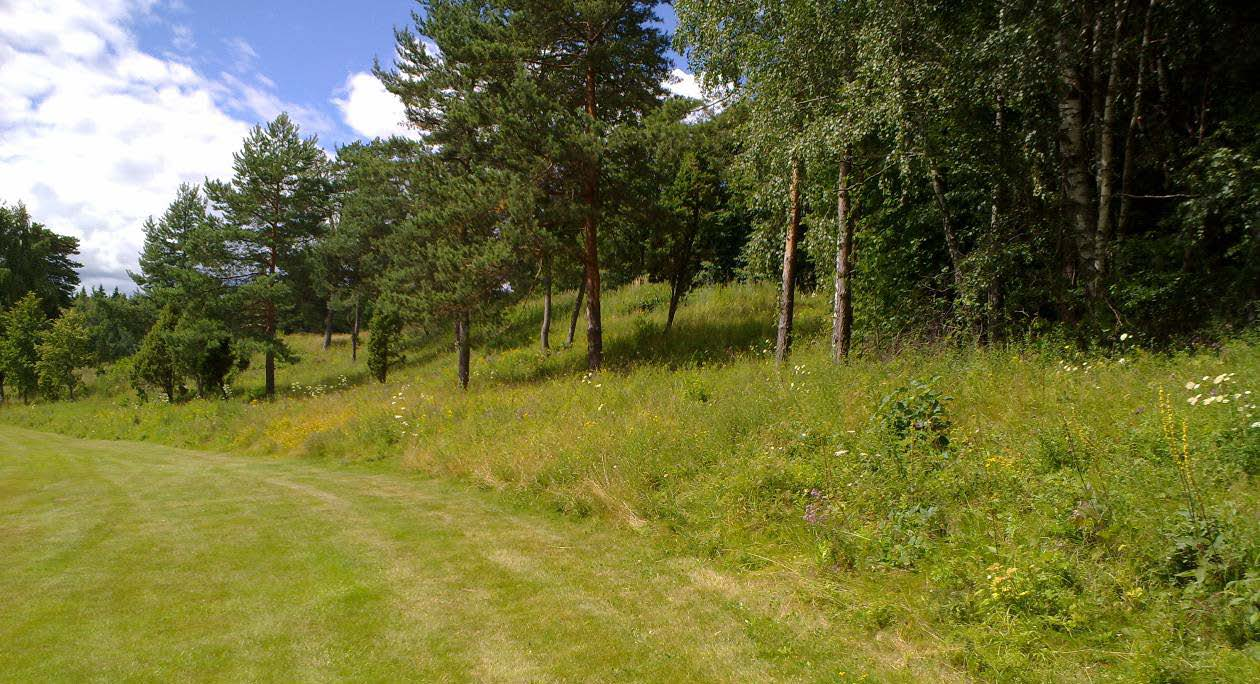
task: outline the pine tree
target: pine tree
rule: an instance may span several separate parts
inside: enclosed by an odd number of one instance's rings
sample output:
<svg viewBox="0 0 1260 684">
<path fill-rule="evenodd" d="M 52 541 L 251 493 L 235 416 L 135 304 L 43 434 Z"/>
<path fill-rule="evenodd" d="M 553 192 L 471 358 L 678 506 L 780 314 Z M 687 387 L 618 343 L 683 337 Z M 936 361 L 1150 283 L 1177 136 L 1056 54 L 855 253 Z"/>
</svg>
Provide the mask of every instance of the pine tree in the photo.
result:
<svg viewBox="0 0 1260 684">
<path fill-rule="evenodd" d="M 257 340 L 265 357 L 265 391 L 268 398 L 275 395 L 275 368 L 277 358 L 286 359 L 292 354 L 279 335 L 281 318 L 294 307 L 296 293 L 286 285 L 286 276 L 299 264 L 304 249 L 324 232 L 328 216 L 329 186 L 327 160 L 314 137 L 303 139 L 296 124 L 284 113 L 265 126 L 256 126 L 245 140 L 242 150 L 234 155 L 234 175 L 230 181 L 208 181 L 205 190 L 213 208 L 223 214 L 226 251 L 216 268 L 237 290 L 245 329 Z"/>
<path fill-rule="evenodd" d="M 560 2 L 529 1 L 513 3 L 512 25 L 528 61 L 536 69 L 545 92 L 564 107 L 585 115 L 582 133 L 573 139 L 574 170 L 582 204 L 581 252 L 584 269 L 587 320 L 588 368 L 595 370 L 603 365 L 602 302 L 599 247 L 602 207 L 601 182 L 609 128 L 637 120 L 657 106 L 663 93 L 661 85 L 669 74 L 665 52 L 669 41 L 655 25 L 655 2 L 640 0 L 567 0 Z"/>
<path fill-rule="evenodd" d="M 386 251 L 381 248 L 407 218 L 416 200 L 409 181 L 414 175 L 411 169 L 422 154 L 416 142 L 397 137 L 367 143 L 355 142 L 337 149 L 334 185 L 337 225 L 319 244 L 317 257 L 322 285 L 332 308 L 350 309 L 351 359 L 358 360 L 359 334 L 364 306 L 378 296 L 377 277 L 387 265 Z"/>
<path fill-rule="evenodd" d="M 521 237 L 558 224 L 540 220 L 538 194 L 581 198 L 574 212 L 581 227 L 581 247 L 588 326 L 588 366 L 597 370 L 603 361 L 599 233 L 602 211 L 602 161 L 611 127 L 634 123 L 658 104 L 667 70 L 665 37 L 653 24 L 655 3 L 638 0 L 590 0 L 553 3 L 536 1 L 488 3 L 477 0 L 428 0 L 417 14 L 417 30 L 398 32 L 398 70 L 378 72 L 387 87 L 402 98 L 410 120 L 446 158 L 459 159 L 467 171 L 486 180 L 482 166 L 515 174 L 516 229 Z M 567 189 L 547 188 L 547 178 L 559 175 Z M 437 49 L 435 54 L 420 37 L 428 38 Z"/>
<path fill-rule="evenodd" d="M 537 175 L 547 164 L 538 147 L 527 144 L 542 128 L 538 113 L 549 111 L 511 40 L 509 18 L 502 8 L 463 0 L 424 3 L 424 12 L 417 15 L 417 33 L 399 32 L 399 71 L 378 73 L 385 85 L 403 98 L 412 125 L 424 133 L 433 152 L 415 161 L 411 183 L 424 193 L 414 212 L 387 241 L 391 261 L 380 282 L 404 321 L 429 325 L 453 325 L 460 386 L 468 387 L 473 319 L 493 314 L 514 292 L 509 283 L 518 266 L 516 254 L 535 228 Z M 417 35 L 433 37 L 442 57 L 431 54 Z"/>
<path fill-rule="evenodd" d="M 159 219 L 148 218 L 143 227 L 145 240 L 139 259 L 140 272 L 129 274 L 143 292 L 152 296 L 159 295 L 162 291 L 181 287 L 188 271 L 197 264 L 198 239 L 206 239 L 205 232 L 210 222 L 207 204 L 198 185 L 182 184 L 177 191 L 176 197 Z"/>
</svg>

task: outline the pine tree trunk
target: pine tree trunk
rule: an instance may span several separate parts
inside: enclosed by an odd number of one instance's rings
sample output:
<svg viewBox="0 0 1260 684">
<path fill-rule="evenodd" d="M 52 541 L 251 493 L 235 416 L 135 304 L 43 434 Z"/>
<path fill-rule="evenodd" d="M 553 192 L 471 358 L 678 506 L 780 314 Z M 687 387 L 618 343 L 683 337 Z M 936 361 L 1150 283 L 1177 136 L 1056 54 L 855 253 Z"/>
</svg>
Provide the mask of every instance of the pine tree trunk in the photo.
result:
<svg viewBox="0 0 1260 684">
<path fill-rule="evenodd" d="M 552 294 L 552 260 L 550 254 L 544 256 L 543 275 L 544 296 L 542 321 L 540 335 L 540 344 L 542 352 L 547 352 L 550 347 L 550 330 L 552 318 L 553 299 Z"/>
<path fill-rule="evenodd" d="M 583 230 L 587 300 L 587 313 L 588 369 L 594 371 L 602 367 L 602 326 L 600 280 L 597 233 L 598 228 L 600 164 L 597 153 L 589 162 L 585 180 L 584 197 L 587 207 Z M 597 120 L 595 71 L 593 65 L 588 63 L 586 71 L 586 109 L 591 121 L 593 127 Z"/>
<path fill-rule="evenodd" d="M 333 307 L 330 299 L 326 305 L 326 310 L 324 324 L 324 333 L 322 345 L 322 350 L 327 351 L 331 346 L 333 331 Z"/>
<path fill-rule="evenodd" d="M 567 337 L 567 345 L 572 346 L 574 342 L 577 325 L 584 300 L 584 296 L 586 287 L 586 281 L 584 277 L 579 285 Z"/>
<path fill-rule="evenodd" d="M 851 264 L 852 257 L 853 223 L 850 211 L 849 188 L 849 177 L 851 169 L 849 150 L 845 148 L 839 163 L 837 193 L 837 218 L 838 224 L 832 345 L 833 359 L 838 362 L 847 359 L 851 347 L 852 325 Z"/>
<path fill-rule="evenodd" d="M 778 326 L 776 346 L 776 362 L 781 364 L 786 361 L 790 352 L 794 311 L 794 295 L 796 275 L 797 251 L 801 214 L 800 198 L 801 162 L 795 157 L 792 161 L 789 194 L 789 216 L 786 232 Z"/>
<path fill-rule="evenodd" d="M 1123 235 L 1126 231 L 1131 209 L 1132 177 L 1135 171 L 1136 158 L 1135 151 L 1135 142 L 1137 131 L 1141 123 L 1143 101 L 1145 86 L 1145 75 L 1148 68 L 1148 53 L 1151 40 L 1151 19 L 1157 0 L 1150 0 L 1145 13 L 1132 101 L 1132 111 L 1123 146 L 1123 163 L 1120 204 L 1116 226 L 1116 235 Z"/>
<path fill-rule="evenodd" d="M 352 362 L 357 362 L 357 354 L 360 338 L 360 306 L 358 297 L 356 295 L 353 307 L 353 320 L 351 337 L 352 357 Z"/>
<path fill-rule="evenodd" d="M 469 315 L 464 312 L 456 323 L 456 336 L 458 359 L 458 378 L 461 389 L 467 390 L 470 374 L 470 362 Z"/>
</svg>

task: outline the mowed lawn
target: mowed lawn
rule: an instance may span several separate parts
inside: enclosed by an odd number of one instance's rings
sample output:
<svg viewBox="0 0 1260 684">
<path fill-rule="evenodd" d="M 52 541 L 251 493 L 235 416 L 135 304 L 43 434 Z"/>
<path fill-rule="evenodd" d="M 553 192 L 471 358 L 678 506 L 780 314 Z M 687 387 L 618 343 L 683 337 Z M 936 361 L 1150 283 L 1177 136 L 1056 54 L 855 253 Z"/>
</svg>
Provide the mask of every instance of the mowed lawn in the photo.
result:
<svg viewBox="0 0 1260 684">
<path fill-rule="evenodd" d="M 757 594 L 695 560 L 671 557 L 638 535 L 513 507 L 490 494 L 389 472 L 211 454 L 126 442 L 92 442 L 5 427 L 0 429 L 0 680 L 212 680 L 657 681 L 845 680 L 873 665 L 879 679 L 917 676 L 830 640 L 834 630 L 825 625 L 808 626 L 755 607 Z"/>
</svg>

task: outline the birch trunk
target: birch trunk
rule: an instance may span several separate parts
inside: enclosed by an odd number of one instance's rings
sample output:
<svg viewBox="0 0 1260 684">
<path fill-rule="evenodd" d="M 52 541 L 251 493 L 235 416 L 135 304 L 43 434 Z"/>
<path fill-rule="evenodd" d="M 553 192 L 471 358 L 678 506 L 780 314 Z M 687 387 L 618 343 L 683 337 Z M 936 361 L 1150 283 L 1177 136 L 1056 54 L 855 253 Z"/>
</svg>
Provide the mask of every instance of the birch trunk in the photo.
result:
<svg viewBox="0 0 1260 684">
<path fill-rule="evenodd" d="M 1131 205 L 1132 181 L 1136 162 L 1135 147 L 1136 135 L 1141 122 L 1146 73 L 1148 69 L 1148 55 L 1151 38 L 1151 19 L 1157 0 L 1150 0 L 1145 13 L 1132 101 L 1132 111 L 1123 146 L 1123 162 L 1120 203 L 1115 232 L 1119 235 L 1125 234 L 1129 220 Z"/>
<path fill-rule="evenodd" d="M 1082 275 L 1087 286 L 1094 281 L 1087 271 L 1093 267 L 1096 224 L 1096 216 L 1093 211 L 1092 181 L 1089 171 L 1089 161 L 1086 149 L 1086 114 L 1085 105 L 1086 89 L 1075 44 L 1065 31 L 1058 35 L 1058 45 L 1062 62 L 1061 73 L 1063 90 L 1058 106 L 1060 121 L 1060 149 L 1064 171 L 1063 176 L 1065 203 L 1070 222 L 1072 248 L 1065 258 L 1064 270 L 1069 282 L 1074 285 L 1081 281 Z M 1087 35 L 1087 28 L 1080 33 Z"/>
<path fill-rule="evenodd" d="M 550 347 L 550 331 L 552 316 L 552 263 L 550 255 L 544 256 L 543 275 L 544 296 L 543 305 L 543 312 L 540 336 L 540 347 L 543 352 L 547 352 Z"/>
<path fill-rule="evenodd" d="M 851 167 L 849 151 L 845 149 L 839 164 L 837 188 L 837 218 L 838 224 L 832 347 L 834 360 L 838 362 L 847 359 L 850 350 L 852 333 L 851 259 L 852 254 L 853 222 L 850 213 L 849 190 L 849 178 Z"/>
<path fill-rule="evenodd" d="M 1098 195 L 1096 242 L 1094 246 L 1094 262 L 1091 275 L 1093 279 L 1092 288 L 1095 292 L 1101 292 L 1103 283 L 1109 268 L 1109 258 L 1113 236 L 1112 210 L 1114 181 L 1113 163 L 1115 146 L 1115 126 L 1117 93 L 1119 86 L 1119 63 L 1121 51 L 1121 34 L 1127 13 L 1127 0 L 1115 0 L 1115 13 L 1106 86 L 1103 96 L 1102 114 L 1100 126 L 1097 175 Z"/>
<path fill-rule="evenodd" d="M 797 247 L 801 214 L 800 199 L 801 162 L 794 158 L 792 162 L 789 195 L 790 208 L 786 235 L 776 348 L 776 361 L 781 364 L 786 361 L 790 352 L 794 311 L 794 298 L 797 258 Z"/>
</svg>

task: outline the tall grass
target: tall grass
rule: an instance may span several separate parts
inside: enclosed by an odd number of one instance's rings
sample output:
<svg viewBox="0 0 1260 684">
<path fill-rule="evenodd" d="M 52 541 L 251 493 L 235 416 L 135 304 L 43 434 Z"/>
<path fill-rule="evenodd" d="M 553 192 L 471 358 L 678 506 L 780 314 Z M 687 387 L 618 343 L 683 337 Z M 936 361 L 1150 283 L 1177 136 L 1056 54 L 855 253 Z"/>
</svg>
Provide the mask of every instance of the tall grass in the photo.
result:
<svg viewBox="0 0 1260 684">
<path fill-rule="evenodd" d="M 459 392 L 446 340 L 426 340 L 385 387 L 368 382 L 362 361 L 352 365 L 343 339 L 324 352 L 313 335 L 293 338 L 303 361 L 279 371 L 283 394 L 273 403 L 257 402 L 261 378 L 254 370 L 236 380 L 234 401 L 142 405 L 106 373 L 86 401 L 3 410 L 5 421 L 82 436 L 353 462 L 385 459 L 428 474 L 476 483 L 571 515 L 592 516 L 652 534 L 684 551 L 750 571 L 790 568 L 813 599 L 832 602 L 837 619 L 860 621 L 874 634 L 944 643 L 955 665 L 991 679 L 1079 679 L 1244 680 L 1260 672 L 1253 614 L 1260 614 L 1260 597 L 1245 592 L 1247 572 L 1260 573 L 1260 425 L 1252 390 L 1260 391 L 1260 345 L 1246 339 L 1195 352 L 1155 353 L 1125 342 L 1104 354 L 1042 343 L 972 348 L 910 348 L 889 359 L 864 354 L 845 365 L 830 364 L 825 346 L 826 298 L 806 295 L 799 303 L 800 342 L 790 365 L 777 368 L 770 357 L 775 290 L 757 285 L 703 288 L 689 297 L 670 336 L 662 334 L 667 291 L 659 286 L 633 286 L 611 293 L 606 304 L 607 373 L 585 374 L 583 344 L 541 353 L 535 339 L 541 304 L 530 301 L 475 329 L 472 390 Z M 1192 467 L 1197 508 L 1186 504 L 1186 467 Z M 572 293 L 556 298 L 559 313 L 572 306 Z M 1176 424 L 1176 445 L 1167 438 L 1167 421 Z"/>
</svg>

